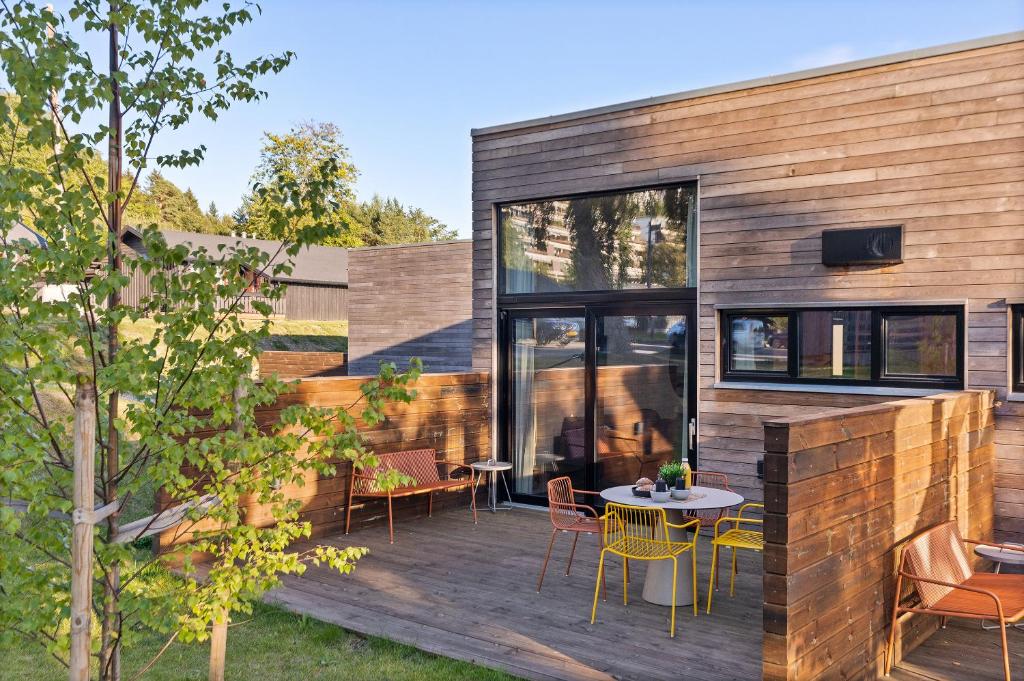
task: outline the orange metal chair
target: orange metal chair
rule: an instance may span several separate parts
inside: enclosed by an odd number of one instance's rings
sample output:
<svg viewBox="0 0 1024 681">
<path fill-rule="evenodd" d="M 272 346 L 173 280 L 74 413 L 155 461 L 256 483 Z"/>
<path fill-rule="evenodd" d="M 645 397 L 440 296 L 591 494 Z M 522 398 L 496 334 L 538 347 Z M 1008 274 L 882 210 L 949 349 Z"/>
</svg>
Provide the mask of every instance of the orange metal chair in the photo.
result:
<svg viewBox="0 0 1024 681">
<path fill-rule="evenodd" d="M 547 484 L 549 512 L 553 528 L 547 551 L 538 582 L 537 591 L 540 592 L 556 536 L 560 532 L 568 532 L 573 534 L 573 540 L 565 575 L 569 576 L 578 538 L 581 533 L 597 535 L 600 542 L 602 531 L 600 516 L 592 506 L 576 503 L 575 494 L 600 496 L 598 492 L 583 490 L 574 490 L 570 478 L 564 476 L 549 480 Z"/>
<path fill-rule="evenodd" d="M 898 617 L 902 613 L 923 613 L 947 617 L 998 621 L 1001 638 L 1005 681 L 1011 681 L 1006 631 L 1007 626 L 1024 620 L 1024 575 L 1006 574 L 974 573 L 965 543 L 1004 547 L 1005 545 L 962 538 L 955 520 L 950 520 L 925 530 L 907 542 L 903 549 L 896 585 L 891 626 L 885 661 L 885 674 L 889 675 L 895 660 L 895 634 Z M 904 579 L 911 581 L 920 600 L 920 605 L 913 607 L 900 605 Z"/>
<path fill-rule="evenodd" d="M 691 484 L 697 486 L 714 488 L 728 491 L 732 491 L 728 484 L 728 479 L 726 474 L 722 473 L 698 471 L 692 471 Z M 708 510 L 695 510 L 687 512 L 687 516 L 699 518 L 701 522 L 701 526 L 712 529 L 717 521 L 724 515 L 726 509 L 710 509 Z"/>
</svg>

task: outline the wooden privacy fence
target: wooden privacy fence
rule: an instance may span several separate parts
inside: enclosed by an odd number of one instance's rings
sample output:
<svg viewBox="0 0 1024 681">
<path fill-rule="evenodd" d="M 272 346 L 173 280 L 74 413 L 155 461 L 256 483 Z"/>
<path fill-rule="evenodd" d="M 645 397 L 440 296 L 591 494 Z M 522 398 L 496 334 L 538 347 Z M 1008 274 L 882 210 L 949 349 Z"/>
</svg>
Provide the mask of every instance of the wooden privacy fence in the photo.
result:
<svg viewBox="0 0 1024 681">
<path fill-rule="evenodd" d="M 489 456 L 490 431 L 489 376 L 486 372 L 424 375 L 415 383 L 417 396 L 410 404 L 396 404 L 386 407 L 386 421 L 372 429 L 360 422 L 365 441 L 376 454 L 422 448 L 435 448 L 438 458 L 455 463 L 470 463 Z M 346 494 L 351 465 L 340 463 L 334 476 L 321 477 L 314 471 L 307 472 L 303 485 L 290 485 L 283 488 L 287 495 L 302 502 L 300 520 L 311 522 L 313 537 L 343 531 L 347 501 Z M 359 400 L 364 377 L 301 379 L 291 392 L 280 396 L 276 403 L 257 409 L 256 418 L 260 426 L 276 423 L 282 408 L 298 403 L 327 407 L 351 405 Z M 386 518 L 386 502 L 370 499 L 359 499 L 352 517 L 353 529 Z M 258 526 L 268 526 L 274 522 L 268 508 L 253 500 L 243 501 L 246 522 Z M 395 500 L 395 518 L 427 512 L 425 498 L 412 498 Z M 161 535 L 156 547 L 157 551 L 169 551 L 188 537 L 169 532 Z M 434 504 L 464 504 L 469 514 L 469 497 L 464 494 L 439 495 Z M 163 508 L 172 502 L 161 493 L 157 500 L 158 507 Z"/>
<path fill-rule="evenodd" d="M 764 678 L 771 681 L 835 678 L 880 678 L 895 583 L 896 558 L 899 544 L 922 529 L 955 517 L 964 536 L 991 540 L 993 526 L 994 446 L 994 392 L 977 390 L 937 395 L 766 422 L 765 431 Z M 901 622 L 897 635 L 899 656 L 916 646 L 938 628 L 937 618 L 918 615 Z"/>
</svg>

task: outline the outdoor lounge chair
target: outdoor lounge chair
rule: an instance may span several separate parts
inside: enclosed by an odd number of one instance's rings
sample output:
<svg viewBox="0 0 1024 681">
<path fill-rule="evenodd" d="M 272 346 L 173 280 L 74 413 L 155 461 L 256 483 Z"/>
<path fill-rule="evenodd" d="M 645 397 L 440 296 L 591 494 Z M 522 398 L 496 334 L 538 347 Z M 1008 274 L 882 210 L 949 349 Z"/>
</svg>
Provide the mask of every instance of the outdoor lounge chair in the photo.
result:
<svg viewBox="0 0 1024 681">
<path fill-rule="evenodd" d="M 951 520 L 925 530 L 907 542 L 903 549 L 898 571 L 891 626 L 885 661 L 885 672 L 888 676 L 895 661 L 895 636 L 897 620 L 901 613 L 921 613 L 950 617 L 998 621 L 1001 639 L 1005 680 L 1011 681 L 1006 631 L 1006 626 L 1024 620 L 1024 575 L 1008 574 L 975 573 L 965 543 L 992 546 L 1003 545 L 962 538 L 955 520 Z M 900 605 L 904 579 L 911 580 L 921 604 L 913 607 Z"/>
</svg>

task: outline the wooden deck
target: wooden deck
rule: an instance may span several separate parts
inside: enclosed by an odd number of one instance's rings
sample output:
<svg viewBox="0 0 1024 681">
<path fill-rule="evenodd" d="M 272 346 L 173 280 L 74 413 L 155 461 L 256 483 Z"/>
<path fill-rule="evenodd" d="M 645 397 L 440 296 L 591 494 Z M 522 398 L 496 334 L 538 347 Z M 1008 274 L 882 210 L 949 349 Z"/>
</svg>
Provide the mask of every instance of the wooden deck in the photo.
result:
<svg viewBox="0 0 1024 681">
<path fill-rule="evenodd" d="M 483 510 L 475 527 L 468 510 L 444 510 L 431 519 L 414 519 L 396 524 L 396 544 L 388 545 L 386 525 L 317 540 L 322 544 L 368 546 L 371 550 L 352 575 L 344 576 L 313 566 L 301 577 L 285 577 L 285 586 L 268 595 L 268 601 L 363 634 L 397 640 L 430 652 L 504 670 L 526 679 L 748 681 L 761 678 L 761 561 L 756 555 L 742 554 L 735 598 L 729 599 L 727 590 L 717 592 L 713 614 L 694 617 L 689 607 L 677 610 L 677 637 L 668 638 L 668 610 L 641 600 L 644 566 L 634 566 L 629 607 L 621 602 L 621 563 L 613 562 L 608 575 L 609 599 L 599 604 L 597 624 L 588 624 L 597 560 L 596 540 L 581 537 L 570 577 L 563 576 L 570 540 L 563 537 L 555 547 L 542 595 L 534 589 L 551 528 L 546 513 L 518 508 L 493 514 Z M 1002 681 L 998 632 L 982 631 L 974 623 L 953 623 L 911 654 L 891 676 L 896 681 Z M 1024 674 L 1024 632 L 1010 631 L 1009 636 L 1015 677 Z M 710 554 L 707 538 L 702 537 L 699 555 L 699 597 L 705 603 Z"/>
</svg>

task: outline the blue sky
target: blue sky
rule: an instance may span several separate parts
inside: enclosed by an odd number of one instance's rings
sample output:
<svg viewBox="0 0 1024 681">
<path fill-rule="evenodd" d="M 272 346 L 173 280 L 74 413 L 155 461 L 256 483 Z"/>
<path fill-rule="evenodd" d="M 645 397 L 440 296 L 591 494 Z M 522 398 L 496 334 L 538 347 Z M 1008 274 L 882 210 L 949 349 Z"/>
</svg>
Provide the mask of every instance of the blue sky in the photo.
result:
<svg viewBox="0 0 1024 681">
<path fill-rule="evenodd" d="M 433 2 L 262 0 L 263 17 L 231 38 L 231 47 L 239 57 L 292 49 L 299 57 L 285 73 L 263 80 L 271 99 L 254 106 L 240 106 L 215 124 L 197 124 L 188 129 L 189 140 L 208 144 L 207 162 L 199 168 L 166 173 L 182 186 L 190 186 L 204 205 L 214 200 L 222 211 L 235 209 L 257 159 L 263 130 L 281 131 L 306 118 L 338 123 L 361 175 L 356 189 L 361 198 L 384 193 L 421 208 L 469 236 L 471 166 L 469 129 L 995 34 L 1024 28 L 1024 0 L 953 2 L 856 1 L 692 2 L 625 1 Z"/>
</svg>

